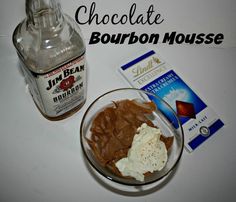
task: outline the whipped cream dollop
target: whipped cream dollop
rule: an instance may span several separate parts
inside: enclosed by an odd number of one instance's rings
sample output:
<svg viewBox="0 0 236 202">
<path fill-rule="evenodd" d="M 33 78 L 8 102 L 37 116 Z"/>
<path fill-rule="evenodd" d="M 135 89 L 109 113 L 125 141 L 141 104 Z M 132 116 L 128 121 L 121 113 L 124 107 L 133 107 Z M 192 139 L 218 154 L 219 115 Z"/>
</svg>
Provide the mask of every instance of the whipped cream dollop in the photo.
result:
<svg viewBox="0 0 236 202">
<path fill-rule="evenodd" d="M 123 176 L 129 176 L 133 177 L 137 180 L 144 181 L 144 173 L 150 172 L 159 171 L 163 169 L 166 164 L 168 158 L 167 154 L 167 150 L 165 144 L 160 140 L 161 132 L 159 128 L 150 127 L 145 122 L 137 129 L 137 133 L 135 135 L 130 149 L 129 149 L 127 157 L 123 158 L 116 162 L 116 166 L 119 170 Z"/>
</svg>

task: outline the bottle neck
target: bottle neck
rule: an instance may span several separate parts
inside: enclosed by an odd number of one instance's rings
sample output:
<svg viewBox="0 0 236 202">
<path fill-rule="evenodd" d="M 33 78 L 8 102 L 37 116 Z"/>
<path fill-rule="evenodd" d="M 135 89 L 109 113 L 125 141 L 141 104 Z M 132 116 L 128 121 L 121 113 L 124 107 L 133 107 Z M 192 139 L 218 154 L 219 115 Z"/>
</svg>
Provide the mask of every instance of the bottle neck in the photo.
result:
<svg viewBox="0 0 236 202">
<path fill-rule="evenodd" d="M 63 19 L 63 17 L 60 4 L 58 0 L 26 0 L 26 7 L 27 23 L 34 26 L 36 28 L 42 28 L 40 29 L 47 28 L 51 28 L 56 27 L 62 23 Z"/>
</svg>

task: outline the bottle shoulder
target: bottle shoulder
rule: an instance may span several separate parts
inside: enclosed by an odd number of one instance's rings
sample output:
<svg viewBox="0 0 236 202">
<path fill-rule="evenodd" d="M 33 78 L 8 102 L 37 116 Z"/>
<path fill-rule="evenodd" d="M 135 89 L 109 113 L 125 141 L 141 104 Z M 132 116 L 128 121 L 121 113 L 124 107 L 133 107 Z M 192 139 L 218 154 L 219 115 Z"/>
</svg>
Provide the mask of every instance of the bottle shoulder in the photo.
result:
<svg viewBox="0 0 236 202">
<path fill-rule="evenodd" d="M 36 73 L 45 73 L 50 71 L 56 68 L 62 64 L 85 53 L 85 46 L 83 38 L 80 30 L 77 24 L 65 14 L 63 24 L 60 24 L 59 26 L 52 29 L 48 29 L 44 30 L 40 29 L 36 29 L 32 26 L 27 24 L 27 19 L 23 20 L 16 28 L 13 34 L 13 42 L 21 59 L 30 70 Z"/>
</svg>

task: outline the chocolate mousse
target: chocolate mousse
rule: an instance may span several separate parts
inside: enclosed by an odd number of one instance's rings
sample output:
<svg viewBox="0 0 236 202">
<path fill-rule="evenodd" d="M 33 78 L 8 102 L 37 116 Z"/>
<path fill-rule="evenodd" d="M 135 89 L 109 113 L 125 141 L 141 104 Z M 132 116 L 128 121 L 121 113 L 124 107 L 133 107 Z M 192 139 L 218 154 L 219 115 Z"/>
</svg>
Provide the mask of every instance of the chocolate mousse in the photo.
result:
<svg viewBox="0 0 236 202">
<path fill-rule="evenodd" d="M 121 175 L 115 165 L 116 162 L 122 158 L 126 157 L 129 149 L 130 149 L 134 136 L 138 128 L 145 122 L 148 126 L 155 127 L 151 120 L 147 117 L 153 117 L 152 113 L 156 110 L 156 106 L 154 102 L 147 102 L 141 103 L 135 100 L 130 100 L 129 99 L 117 101 L 112 103 L 97 114 L 94 119 L 92 123 L 91 129 L 91 138 L 87 140 L 95 156 L 102 166 L 106 166 L 110 168 L 115 174 Z M 173 137 L 166 137 L 162 134 L 160 138 L 165 144 L 167 150 L 170 148 L 173 142 Z"/>
</svg>

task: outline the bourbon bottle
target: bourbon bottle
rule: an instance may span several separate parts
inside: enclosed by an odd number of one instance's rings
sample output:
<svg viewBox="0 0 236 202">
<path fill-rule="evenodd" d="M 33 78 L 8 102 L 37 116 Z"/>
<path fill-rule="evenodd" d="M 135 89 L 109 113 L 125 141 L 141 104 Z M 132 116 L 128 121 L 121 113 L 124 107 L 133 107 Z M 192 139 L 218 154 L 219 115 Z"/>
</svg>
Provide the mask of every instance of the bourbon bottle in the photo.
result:
<svg viewBox="0 0 236 202">
<path fill-rule="evenodd" d="M 61 6 L 58 0 L 26 0 L 26 13 L 27 17 L 15 28 L 13 35 L 13 43 L 16 49 L 26 81 L 33 99 L 40 112 L 49 120 L 59 120 L 65 118 L 79 110 L 84 104 L 86 100 L 87 84 L 86 80 L 87 74 L 87 69 L 85 55 L 86 50 L 81 31 L 77 24 L 67 15 L 62 13 Z"/>
</svg>

